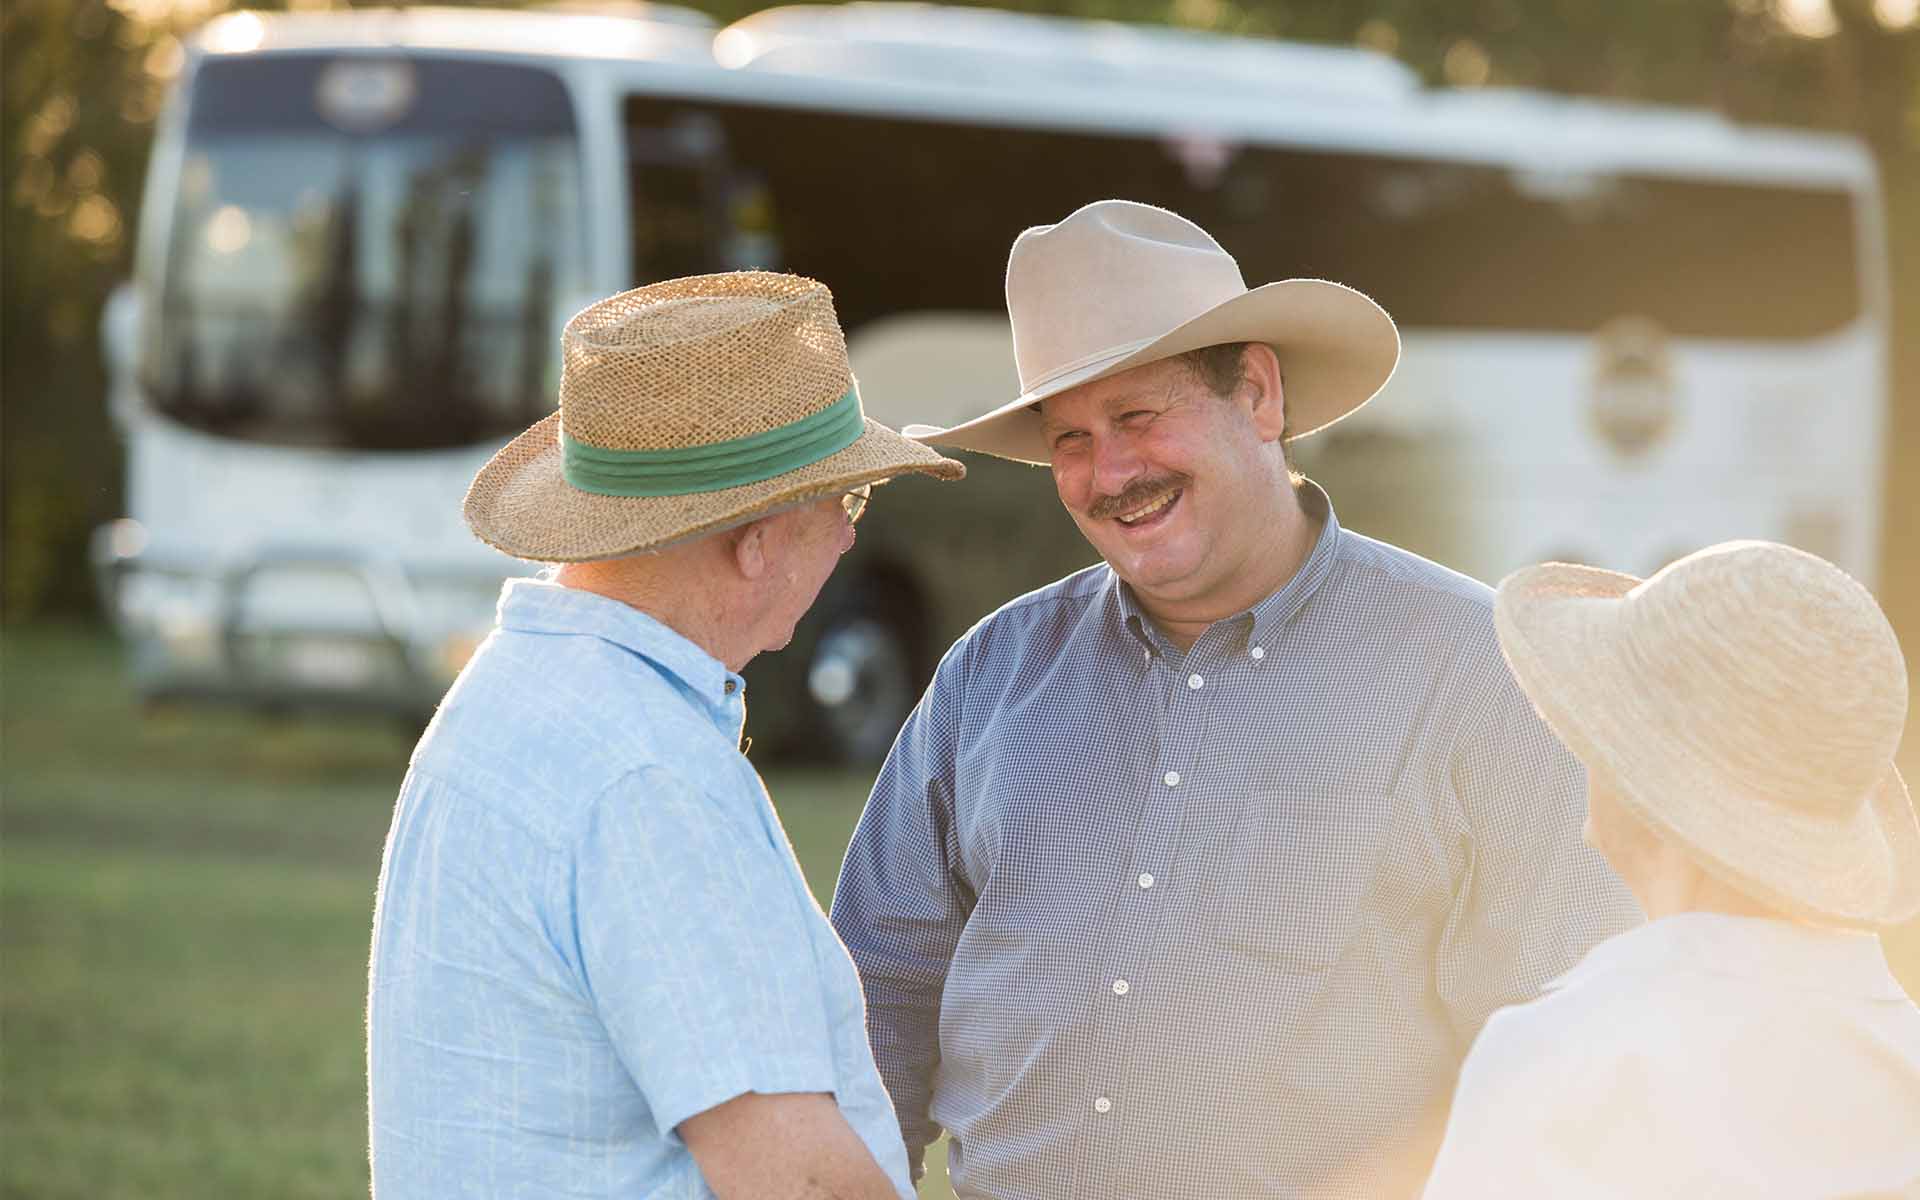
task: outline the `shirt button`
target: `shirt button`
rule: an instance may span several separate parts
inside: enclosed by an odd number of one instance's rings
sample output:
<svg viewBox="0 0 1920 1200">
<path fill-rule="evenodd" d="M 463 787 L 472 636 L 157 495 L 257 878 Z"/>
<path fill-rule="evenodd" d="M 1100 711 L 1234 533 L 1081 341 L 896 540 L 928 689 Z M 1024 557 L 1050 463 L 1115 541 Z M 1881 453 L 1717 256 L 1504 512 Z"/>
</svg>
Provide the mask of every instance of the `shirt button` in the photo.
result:
<svg viewBox="0 0 1920 1200">
<path fill-rule="evenodd" d="M 1152 657 L 1152 653 L 1150 649 L 1143 649 L 1143 660 L 1148 663 L 1151 663 Z"/>
<path fill-rule="evenodd" d="M 1155 882 L 1155 877 L 1150 873 L 1141 873 L 1138 877 L 1138 886 L 1142 889 L 1149 889 L 1153 887 Z"/>
<path fill-rule="evenodd" d="M 1096 1112 L 1103 1114 L 1109 1112 L 1112 1106 L 1110 1099 L 1103 1096 L 1097 1098 L 1094 1102 L 1094 1108 Z"/>
<path fill-rule="evenodd" d="M 723 689 L 724 694 L 731 696 L 736 689 L 736 683 L 732 680 L 728 680 L 724 682 Z"/>
<path fill-rule="evenodd" d="M 1265 654 L 1264 648 L 1260 646 L 1253 646 L 1250 651 L 1250 655 L 1253 659 L 1258 660 L 1263 659 Z"/>
<path fill-rule="evenodd" d="M 1168 771 L 1163 778 L 1167 787 L 1177 787 L 1181 780 L 1180 774 L 1176 771 Z"/>
<path fill-rule="evenodd" d="M 1203 687 L 1205 681 L 1201 675 L 1197 674 L 1193 674 L 1188 677 L 1187 683 L 1188 687 L 1193 690 L 1197 690 Z"/>
<path fill-rule="evenodd" d="M 1126 996 L 1130 990 L 1130 983 L 1124 979 L 1116 979 L 1112 985 L 1112 990 L 1115 995 L 1120 996 Z"/>
</svg>

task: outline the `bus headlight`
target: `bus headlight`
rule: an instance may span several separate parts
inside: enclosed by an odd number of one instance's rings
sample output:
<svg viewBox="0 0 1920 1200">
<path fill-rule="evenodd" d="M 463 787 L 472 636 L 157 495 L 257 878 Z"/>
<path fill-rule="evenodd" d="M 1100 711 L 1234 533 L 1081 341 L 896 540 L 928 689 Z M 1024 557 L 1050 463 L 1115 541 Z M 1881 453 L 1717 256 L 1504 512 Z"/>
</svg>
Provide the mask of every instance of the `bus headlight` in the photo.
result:
<svg viewBox="0 0 1920 1200">
<path fill-rule="evenodd" d="M 115 598 L 117 614 L 127 633 L 136 640 L 152 640 L 163 644 L 167 656 L 183 666 L 211 666 L 219 660 L 219 590 L 214 580 L 180 573 L 136 568 L 127 572 L 120 581 Z"/>
</svg>

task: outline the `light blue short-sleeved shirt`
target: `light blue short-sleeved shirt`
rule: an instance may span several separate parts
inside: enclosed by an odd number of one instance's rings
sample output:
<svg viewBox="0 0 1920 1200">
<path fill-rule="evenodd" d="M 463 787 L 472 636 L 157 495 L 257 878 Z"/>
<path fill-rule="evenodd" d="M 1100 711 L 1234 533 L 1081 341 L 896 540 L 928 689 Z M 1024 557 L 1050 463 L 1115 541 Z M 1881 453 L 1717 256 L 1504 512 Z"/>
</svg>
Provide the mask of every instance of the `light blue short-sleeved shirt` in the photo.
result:
<svg viewBox="0 0 1920 1200">
<path fill-rule="evenodd" d="M 451 690 L 413 757 L 386 846 L 374 925 L 369 990 L 369 1094 L 373 1190 L 379 1198 L 712 1196 L 675 1129 L 681 1121 L 744 1093 L 828 1092 L 904 1197 L 912 1195 L 898 1125 L 868 1048 L 860 986 L 852 963 L 811 896 L 759 778 L 737 749 L 744 719 L 743 680 L 679 634 L 620 602 L 545 581 L 512 580 L 501 597 L 498 627 Z"/>
</svg>

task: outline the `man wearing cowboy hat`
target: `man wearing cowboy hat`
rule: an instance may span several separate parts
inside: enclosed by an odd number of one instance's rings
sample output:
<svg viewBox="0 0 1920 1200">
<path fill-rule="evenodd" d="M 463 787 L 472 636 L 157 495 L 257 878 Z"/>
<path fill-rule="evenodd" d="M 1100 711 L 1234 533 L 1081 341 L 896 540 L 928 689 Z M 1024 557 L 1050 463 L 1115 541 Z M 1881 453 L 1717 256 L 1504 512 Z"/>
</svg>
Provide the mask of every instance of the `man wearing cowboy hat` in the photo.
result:
<svg viewBox="0 0 1920 1200">
<path fill-rule="evenodd" d="M 911 471 L 958 479 L 963 467 L 864 418 L 827 288 L 790 275 L 749 272 L 667 281 L 601 301 L 571 319 L 564 334 L 559 410 L 507 446 L 477 475 L 466 502 L 467 521 L 481 539 L 521 559 L 561 564 L 551 580 L 512 580 L 501 597 L 498 626 L 452 688 L 414 755 L 386 848 L 375 920 L 368 1010 L 372 1183 L 377 1197 L 537 1196 L 910 1197 L 912 1191 L 894 1117 L 867 1046 L 857 974 L 810 894 L 759 779 L 738 750 L 744 715 L 741 669 L 758 651 L 782 647 L 846 548 L 869 485 Z"/>
<path fill-rule="evenodd" d="M 1500 643 L 1527 695 L 1588 768 L 1588 835 L 1638 897 L 1651 922 L 1599 945 L 1537 1001 L 1495 1014 L 1468 1057 L 1428 1197 L 1851 1197 L 1920 1195 L 1920 1013 L 1890 973 L 1874 930 L 1920 913 L 1920 826 L 1893 757 L 1907 717 L 1907 680 L 1899 644 L 1869 592 L 1828 562 L 1778 544 L 1735 541 L 1684 558 L 1646 580 L 1557 563 L 1520 571 L 1501 583 L 1495 608 Z"/>
<path fill-rule="evenodd" d="M 1578 838 L 1580 770 L 1531 712 L 1497 654 L 1487 587 L 1341 528 L 1323 491 L 1290 473 L 1284 446 L 1359 407 L 1388 379 L 1399 349 L 1392 321 L 1365 296 L 1333 283 L 1299 279 L 1246 290 L 1234 260 L 1200 228 L 1165 209 L 1108 200 L 1021 235 L 1012 248 L 1006 286 L 1023 395 L 977 420 L 919 437 L 1051 467 L 1063 506 L 1106 562 L 1006 605 L 953 647 L 890 754 L 848 853 L 832 914 L 863 975 L 874 1047 L 913 1157 L 943 1128 L 952 1135 L 949 1166 L 960 1194 L 1003 1198 L 1393 1196 L 1418 1189 L 1457 1064 L 1489 1011 L 1528 997 L 1594 943 L 1637 918 L 1629 896 Z"/>
</svg>

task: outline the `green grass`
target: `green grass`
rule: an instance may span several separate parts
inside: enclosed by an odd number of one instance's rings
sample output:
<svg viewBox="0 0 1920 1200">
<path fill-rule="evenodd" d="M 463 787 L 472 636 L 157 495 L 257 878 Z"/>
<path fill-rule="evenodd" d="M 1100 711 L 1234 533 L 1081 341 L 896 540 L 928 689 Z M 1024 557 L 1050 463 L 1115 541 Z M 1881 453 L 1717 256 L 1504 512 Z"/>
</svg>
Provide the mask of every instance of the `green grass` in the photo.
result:
<svg viewBox="0 0 1920 1200">
<path fill-rule="evenodd" d="M 121 683 L 113 647 L 84 633 L 34 632 L 4 639 L 4 874 L 0 881 L 0 951 L 5 964 L 0 1006 L 7 1080 L 0 1104 L 9 1143 L 0 1175 L 7 1196 L 74 1197 L 229 1195 L 343 1196 L 366 1193 L 361 1015 L 371 891 L 387 809 L 407 748 L 399 732 L 380 726 L 309 725 L 229 714 L 141 713 Z"/>
<path fill-rule="evenodd" d="M 370 915 L 382 841 L 412 738 L 385 722 L 302 721 L 205 710 L 142 712 L 123 684 L 112 643 L 84 631 L 8 631 L 0 641 L 0 765 L 5 777 L 0 822 L 0 1033 L 6 1085 L 0 1089 L 0 1196 L 43 1200 L 228 1196 L 339 1197 L 366 1193 L 363 1011 Z M 871 776 L 858 773 L 779 772 L 769 782 L 808 878 L 825 902 Z"/>
<path fill-rule="evenodd" d="M 205 711 L 142 712 L 122 684 L 114 647 L 83 631 L 35 630 L 0 635 L 0 843 L 0 1051 L 6 1082 L 0 1090 L 0 1197 L 40 1200 L 230 1196 L 337 1197 L 366 1194 L 363 1011 L 369 921 L 381 846 L 411 737 L 386 723 L 308 722 Z M 854 772 L 770 772 L 769 785 L 808 877 L 825 902 L 870 777 Z M 1910 991 L 1920 990 L 1920 924 L 1889 938 L 1889 952 Z M 948 1197 L 937 1150 L 924 1197 Z M 1909 779 L 1920 775 L 1920 739 L 1908 740 Z"/>
</svg>

